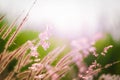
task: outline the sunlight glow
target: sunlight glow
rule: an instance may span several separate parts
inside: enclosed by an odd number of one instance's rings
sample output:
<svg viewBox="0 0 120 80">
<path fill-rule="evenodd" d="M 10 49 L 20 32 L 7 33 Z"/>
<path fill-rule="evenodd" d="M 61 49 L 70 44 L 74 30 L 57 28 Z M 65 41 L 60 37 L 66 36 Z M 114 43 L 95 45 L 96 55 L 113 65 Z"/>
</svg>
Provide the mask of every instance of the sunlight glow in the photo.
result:
<svg viewBox="0 0 120 80">
<path fill-rule="evenodd" d="M 26 28 L 28 29 L 28 25 L 30 30 L 30 28 L 32 29 L 41 30 L 42 25 L 45 24 L 49 25 L 49 23 L 53 25 L 56 31 L 56 34 L 62 36 L 66 37 L 66 36 L 70 37 L 79 36 L 83 34 L 87 34 L 89 35 L 93 34 L 96 30 L 98 25 L 97 24 L 99 14 L 99 0 L 98 2 L 94 1 L 89 1 L 71 0 L 37 0 L 37 2 L 34 7 L 30 13 L 29 20 L 28 18 L 27 24 L 28 24 Z M 7 10 L 9 15 L 10 13 L 11 12 L 16 12 L 15 15 L 18 12 L 23 10 L 23 9 L 27 10 L 26 7 L 26 2 L 27 4 L 27 5 L 31 5 L 32 0 L 25 0 L 25 2 L 21 1 L 17 2 L 19 1 L 14 2 L 15 5 L 12 5 L 11 9 L 13 10 L 13 9 L 17 11 L 9 11 L 6 7 L 6 12 Z M 28 10 L 30 6 L 27 6 Z M 18 8 L 16 7 L 17 5 L 18 7 Z M 13 16 L 15 16 L 14 13 Z"/>
<path fill-rule="evenodd" d="M 57 2 L 53 1 L 55 2 L 51 2 L 43 4 L 38 8 L 39 7 L 34 8 L 31 13 L 31 19 L 36 22 L 41 23 L 39 22 L 43 23 L 47 22 L 52 23 L 57 31 L 57 33 L 61 35 L 62 36 L 76 36 L 84 34 L 85 32 L 89 32 L 91 33 L 95 32 L 97 25 L 96 26 L 97 20 L 98 12 L 96 8 L 97 7 L 92 6 L 92 3 L 87 3 L 89 4 L 83 5 L 86 3 L 79 3 L 74 1 L 70 2 L 66 2 L 62 1 Z M 37 22 L 36 20 L 37 18 Z"/>
</svg>

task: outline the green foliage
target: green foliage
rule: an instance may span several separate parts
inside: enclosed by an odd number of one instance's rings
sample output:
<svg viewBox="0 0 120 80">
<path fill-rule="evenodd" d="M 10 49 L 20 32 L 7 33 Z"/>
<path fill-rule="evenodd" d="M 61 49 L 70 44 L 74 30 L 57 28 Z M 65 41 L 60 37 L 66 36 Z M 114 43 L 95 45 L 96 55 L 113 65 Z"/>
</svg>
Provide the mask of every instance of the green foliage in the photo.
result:
<svg viewBox="0 0 120 80">
<path fill-rule="evenodd" d="M 19 47 L 27 41 L 30 40 L 32 40 L 38 37 L 38 32 L 29 30 L 23 30 L 25 31 L 21 31 L 17 36 L 14 42 L 14 43 L 7 49 L 11 51 Z"/>
<path fill-rule="evenodd" d="M 107 64 L 112 63 L 116 61 L 119 61 L 120 59 L 120 42 L 116 43 L 113 39 L 111 35 L 107 34 L 106 37 L 98 41 L 97 41 L 95 46 L 97 49 L 97 53 L 100 54 L 106 46 L 111 45 L 113 45 L 113 48 L 107 51 L 109 52 L 104 56 L 101 55 L 96 58 L 96 57 L 90 54 L 89 56 L 84 59 L 84 60 L 88 66 L 92 64 L 91 63 L 95 60 L 103 66 L 105 66 Z M 64 44 L 68 44 L 67 45 L 64 51 L 59 55 L 55 61 L 53 61 L 52 66 L 55 66 L 60 59 L 64 56 L 70 51 L 70 49 L 69 45 L 67 41 L 61 39 L 51 38 L 50 41 L 51 45 L 49 49 L 45 51 L 40 45 L 37 50 L 39 53 L 39 58 L 42 59 L 51 51 L 57 47 L 58 46 L 63 46 Z M 8 46 L 8 51 L 11 52 L 23 45 L 26 41 L 31 40 L 31 41 L 35 39 L 37 39 L 39 32 L 34 31 L 30 30 L 24 30 L 20 32 L 15 39 L 13 43 L 9 48 Z M 104 73 L 116 74 L 120 74 L 120 64 L 116 64 L 106 69 L 102 70 L 95 79 L 96 80 L 97 80 L 100 75 Z M 14 58 L 14 60 L 13 58 L 5 69 L 0 75 L 0 79 L 2 77 L 4 78 L 9 74 L 7 73 L 13 71 L 14 68 L 17 64 L 18 60 Z M 77 77 L 78 69 L 75 64 L 73 65 L 72 66 L 70 71 L 68 71 L 67 75 L 66 75 L 60 80 L 70 80 L 74 77 Z M 0 53 L 2 53 L 4 51 L 5 47 L 5 45 L 8 39 L 2 40 L 4 39 L 0 38 Z M 26 70 L 31 66 L 33 62 L 29 64 L 26 64 L 28 65 L 22 67 L 20 71 L 21 72 L 25 71 Z M 1 27 L 4 23 L 5 22 L 3 22 L 0 23 L 0 29 Z M 11 33 L 10 33 L 8 37 L 12 34 L 13 31 L 15 31 L 15 27 Z M 34 58 L 31 58 L 31 60 L 34 60 Z M 6 75 L 3 75 L 4 74 Z"/>
</svg>

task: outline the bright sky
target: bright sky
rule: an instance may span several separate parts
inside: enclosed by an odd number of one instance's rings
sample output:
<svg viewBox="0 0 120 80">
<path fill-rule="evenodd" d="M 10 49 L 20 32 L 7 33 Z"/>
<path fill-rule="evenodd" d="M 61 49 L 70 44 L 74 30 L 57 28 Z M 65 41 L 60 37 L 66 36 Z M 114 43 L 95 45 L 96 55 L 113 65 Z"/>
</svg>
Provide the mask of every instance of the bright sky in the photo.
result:
<svg viewBox="0 0 120 80">
<path fill-rule="evenodd" d="M 30 28 L 38 30 L 45 25 L 45 24 L 54 26 L 55 29 L 57 34 L 61 36 L 68 37 L 76 37 L 84 34 L 85 35 L 91 35 L 98 31 L 99 31 L 101 25 L 100 18 L 107 15 L 107 23 L 113 22 L 111 20 L 115 17 L 113 16 L 117 14 L 113 12 L 120 12 L 120 5 L 119 7 L 120 0 L 37 0 L 37 2 L 33 8 L 30 13 L 29 19 L 26 24 L 26 27 L 24 28 Z M 3 11 L 9 15 L 8 17 L 12 19 L 14 18 L 12 17 L 19 15 L 22 11 L 23 10 L 28 10 L 34 0 L 0 0 L 0 10 Z M 103 23 L 104 25 L 104 20 Z"/>
</svg>

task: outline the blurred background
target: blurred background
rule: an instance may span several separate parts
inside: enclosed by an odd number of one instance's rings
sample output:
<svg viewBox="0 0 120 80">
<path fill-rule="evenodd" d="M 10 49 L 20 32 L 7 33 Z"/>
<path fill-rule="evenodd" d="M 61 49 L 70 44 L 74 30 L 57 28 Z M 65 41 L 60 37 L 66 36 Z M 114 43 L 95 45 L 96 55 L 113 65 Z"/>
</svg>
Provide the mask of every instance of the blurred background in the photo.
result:
<svg viewBox="0 0 120 80">
<path fill-rule="evenodd" d="M 103 66 L 106 64 L 111 63 L 115 61 L 120 60 L 120 0 L 37 0 L 36 4 L 34 6 L 30 12 L 30 14 L 27 21 L 24 26 L 22 30 L 23 30 L 18 36 L 15 43 L 20 45 L 26 41 L 27 39 L 31 39 L 36 37 L 37 36 L 39 31 L 41 31 L 46 27 L 44 26 L 49 26 L 53 27 L 53 31 L 54 37 L 51 41 L 53 45 L 56 45 L 54 47 L 52 46 L 49 50 L 49 51 L 56 46 L 59 45 L 64 44 L 68 44 L 68 42 L 75 39 L 79 39 L 83 37 L 87 37 L 91 38 L 97 33 L 102 33 L 105 37 L 102 39 L 97 41 L 95 46 L 96 46 L 98 53 L 102 52 L 104 47 L 112 44 L 113 48 L 109 50 L 106 56 L 105 57 L 99 56 L 101 57 L 97 59 Z M 30 7 L 33 4 L 34 0 L 0 0 L 0 14 L 5 14 L 6 16 L 6 21 L 9 23 L 13 21 L 18 16 L 22 13 L 24 15 L 20 16 L 23 17 Z M 116 64 L 109 68 L 102 71 L 100 74 L 103 73 L 120 74 L 120 64 Z M 95 59 L 91 54 L 85 61 L 89 64 Z M 45 53 L 44 50 L 43 53 Z M 23 35 L 25 36 L 20 36 Z"/>
<path fill-rule="evenodd" d="M 119 40 L 120 36 L 119 32 L 120 28 L 119 26 L 120 24 L 120 5 L 119 7 L 120 1 L 118 0 L 56 0 L 37 0 L 36 4 L 35 4 L 30 13 L 30 14 L 29 18 L 27 22 L 24 26 L 25 29 L 32 29 L 39 30 L 43 29 L 44 26 L 47 25 L 54 27 L 55 31 L 55 33 L 61 37 L 68 38 L 76 38 L 84 35 L 89 36 L 91 36 L 97 32 L 104 32 L 111 33 L 115 40 Z M 33 3 L 34 0 L 11 0 L 13 1 L 7 0 L 0 0 L 0 11 L 1 13 L 5 13 L 7 16 L 8 20 L 12 21 L 15 18 L 22 13 L 24 14 L 30 7 Z"/>
</svg>

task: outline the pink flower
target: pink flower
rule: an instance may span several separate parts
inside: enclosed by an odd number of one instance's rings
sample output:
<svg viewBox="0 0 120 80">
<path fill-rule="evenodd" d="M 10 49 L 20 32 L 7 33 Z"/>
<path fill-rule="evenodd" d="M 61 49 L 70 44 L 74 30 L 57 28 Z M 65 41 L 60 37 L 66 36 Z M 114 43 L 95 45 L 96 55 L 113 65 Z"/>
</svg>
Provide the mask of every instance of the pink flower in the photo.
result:
<svg viewBox="0 0 120 80">
<path fill-rule="evenodd" d="M 105 56 L 105 55 L 108 51 L 108 50 L 114 46 L 110 45 L 106 47 L 105 47 L 102 53 L 100 54 L 104 56 Z"/>
<path fill-rule="evenodd" d="M 45 74 L 42 74 L 34 77 L 37 79 L 41 79 L 45 77 Z"/>
<path fill-rule="evenodd" d="M 47 40 L 48 40 L 51 35 L 51 30 L 48 26 L 45 31 L 39 34 L 39 35 L 40 40 L 44 40 L 42 41 Z"/>
<path fill-rule="evenodd" d="M 48 41 L 47 43 L 47 41 L 51 35 L 50 28 L 48 26 L 46 30 L 44 31 L 46 32 L 41 33 L 39 36 L 40 40 L 39 45 L 40 45 L 45 49 L 43 50 L 47 50 L 49 48 L 50 44 Z"/>
<path fill-rule="evenodd" d="M 49 42 L 44 41 L 42 44 L 42 47 L 45 49 L 43 50 L 47 50 L 49 48 L 50 44 Z"/>
<path fill-rule="evenodd" d="M 37 59 L 38 55 L 38 52 L 36 51 L 32 52 L 31 51 L 31 56 L 36 57 Z"/>
<path fill-rule="evenodd" d="M 108 50 L 114 46 L 110 45 L 104 48 L 104 51 L 106 54 Z"/>
<path fill-rule="evenodd" d="M 31 49 L 31 56 L 36 57 L 38 57 L 37 47 L 33 46 L 29 49 Z"/>
<path fill-rule="evenodd" d="M 31 51 L 37 51 L 37 47 L 33 46 L 29 49 L 31 49 Z"/>
<path fill-rule="evenodd" d="M 45 49 L 49 48 L 50 44 L 48 41 L 43 41 L 42 39 L 39 43 L 39 45 L 43 45 L 41 46 Z"/>
<path fill-rule="evenodd" d="M 36 71 L 43 67 L 43 65 L 39 63 L 36 63 L 34 64 L 30 67 L 28 68 L 34 71 Z"/>
<path fill-rule="evenodd" d="M 27 42 L 30 47 L 33 47 L 33 45 L 32 41 L 28 40 Z"/>
<path fill-rule="evenodd" d="M 46 32 L 41 33 L 39 36 L 40 40 L 48 40 L 49 38 L 49 33 L 45 31 Z"/>
<path fill-rule="evenodd" d="M 96 48 L 95 47 L 91 47 L 90 46 L 89 51 L 93 53 L 92 54 L 96 57 L 99 55 L 96 53 Z"/>
<path fill-rule="evenodd" d="M 55 73 L 55 74 L 52 75 L 52 80 L 58 80 L 59 75 Z"/>
</svg>

